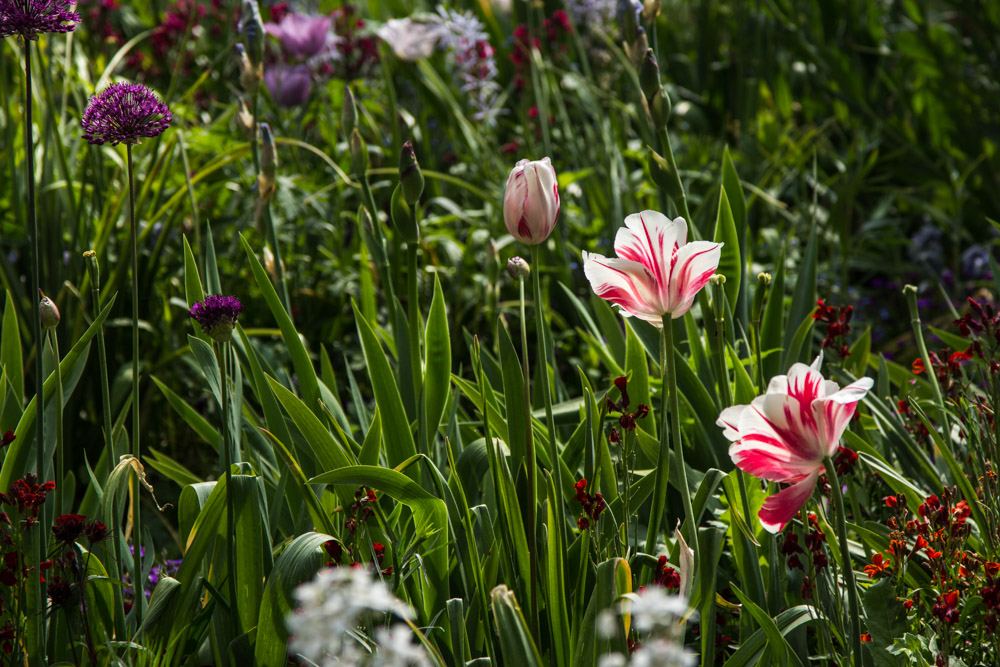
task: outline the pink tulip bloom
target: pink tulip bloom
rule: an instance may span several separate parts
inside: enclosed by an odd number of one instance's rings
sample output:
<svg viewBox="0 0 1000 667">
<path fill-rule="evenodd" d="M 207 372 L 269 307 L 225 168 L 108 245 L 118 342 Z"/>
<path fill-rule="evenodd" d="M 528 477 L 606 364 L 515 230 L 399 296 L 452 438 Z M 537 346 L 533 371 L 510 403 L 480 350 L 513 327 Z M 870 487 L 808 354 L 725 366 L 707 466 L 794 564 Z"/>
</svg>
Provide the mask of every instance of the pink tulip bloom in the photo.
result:
<svg viewBox="0 0 1000 667">
<path fill-rule="evenodd" d="M 557 222 L 560 208 L 560 202 L 556 172 L 552 166 L 550 158 L 546 157 L 538 161 L 520 160 L 511 171 L 507 180 L 504 197 L 504 219 L 507 230 L 517 240 L 529 245 L 536 245 L 542 243 L 549 237 Z"/>
<path fill-rule="evenodd" d="M 266 23 L 265 28 L 267 33 L 278 38 L 286 52 L 292 56 L 307 59 L 328 53 L 336 42 L 336 37 L 331 32 L 332 20 L 330 16 L 289 13 L 283 17 L 279 23 Z"/>
<path fill-rule="evenodd" d="M 669 219 L 659 212 L 649 210 L 626 216 L 625 227 L 618 229 L 615 241 L 616 259 L 583 252 L 584 272 L 597 296 L 618 306 L 623 316 L 639 318 L 661 328 L 663 316 L 669 314 L 674 318 L 682 317 L 691 307 L 695 296 L 707 283 L 718 267 L 722 244 L 704 241 L 687 242 L 687 224 L 683 218 Z"/>
<path fill-rule="evenodd" d="M 819 371 L 822 355 L 811 366 L 795 363 L 786 375 L 775 376 L 770 382 L 766 394 L 756 397 L 750 405 L 733 406 L 722 411 L 717 422 L 732 443 L 728 452 L 737 467 L 761 479 L 790 485 L 766 500 L 758 515 L 764 528 L 771 533 L 780 532 L 810 498 L 824 469 L 824 458 L 836 454 L 842 436 L 855 412 L 857 404 L 873 386 L 872 378 L 863 378 L 841 389 L 837 383 L 825 379 Z"/>
</svg>

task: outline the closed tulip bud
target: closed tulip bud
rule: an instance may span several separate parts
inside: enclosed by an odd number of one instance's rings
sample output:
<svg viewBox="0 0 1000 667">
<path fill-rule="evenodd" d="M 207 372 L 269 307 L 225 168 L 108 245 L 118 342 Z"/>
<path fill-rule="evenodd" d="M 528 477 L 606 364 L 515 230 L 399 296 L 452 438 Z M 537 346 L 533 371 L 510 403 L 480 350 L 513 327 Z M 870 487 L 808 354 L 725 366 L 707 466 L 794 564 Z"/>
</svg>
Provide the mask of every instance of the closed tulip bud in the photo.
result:
<svg viewBox="0 0 1000 667">
<path fill-rule="evenodd" d="M 258 178 L 259 196 L 263 199 L 269 199 L 274 193 L 276 189 L 276 180 L 277 158 L 276 147 L 273 134 L 268 123 L 260 123 L 261 138 L 260 159 L 260 172 Z"/>
<path fill-rule="evenodd" d="M 401 184 L 394 189 L 391 199 L 391 214 L 394 227 L 401 234 L 401 238 L 408 243 L 413 243 L 417 241 L 419 234 L 413 210 L 405 197 L 403 185 Z"/>
<path fill-rule="evenodd" d="M 507 230 L 515 238 L 525 244 L 536 245 L 545 241 L 550 235 L 558 220 L 560 205 L 557 177 L 549 157 L 536 161 L 522 160 L 517 163 L 508 176 L 504 198 L 504 219 Z"/>
<path fill-rule="evenodd" d="M 526 278 L 530 273 L 530 265 L 526 260 L 519 256 L 514 256 L 508 260 L 506 270 L 512 279 Z"/>
<path fill-rule="evenodd" d="M 39 290 L 40 295 L 39 308 L 40 317 L 42 328 L 48 330 L 53 329 L 60 323 L 60 313 L 58 308 L 54 302 L 47 296 Z"/>
<path fill-rule="evenodd" d="M 424 179 L 411 141 L 406 141 L 403 145 L 400 156 L 399 173 L 400 182 L 406 202 L 411 205 L 415 204 L 421 196 L 424 186 Z"/>
<path fill-rule="evenodd" d="M 355 175 L 359 177 L 363 177 L 368 167 L 368 157 L 366 144 L 357 128 L 354 128 L 350 136 L 350 147 L 352 159 L 352 169 Z"/>
</svg>

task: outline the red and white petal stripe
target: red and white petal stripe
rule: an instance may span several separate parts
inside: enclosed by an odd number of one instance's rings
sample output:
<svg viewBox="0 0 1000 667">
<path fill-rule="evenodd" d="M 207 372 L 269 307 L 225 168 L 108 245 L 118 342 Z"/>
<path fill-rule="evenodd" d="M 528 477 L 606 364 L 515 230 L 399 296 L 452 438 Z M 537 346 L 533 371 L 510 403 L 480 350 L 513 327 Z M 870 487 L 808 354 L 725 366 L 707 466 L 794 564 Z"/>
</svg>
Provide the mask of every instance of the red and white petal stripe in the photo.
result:
<svg viewBox="0 0 1000 667">
<path fill-rule="evenodd" d="M 794 517 L 809 499 L 812 495 L 817 483 L 819 471 L 818 470 L 794 484 L 767 498 L 758 514 L 760 520 L 765 530 L 773 534 L 780 532 Z"/>
<path fill-rule="evenodd" d="M 616 258 L 608 258 L 600 255 L 583 252 L 584 272 L 594 291 L 598 296 L 619 307 L 624 315 L 637 317 L 658 326 L 662 324 L 662 308 L 657 297 L 655 283 L 644 266 L 635 262 Z"/>
</svg>

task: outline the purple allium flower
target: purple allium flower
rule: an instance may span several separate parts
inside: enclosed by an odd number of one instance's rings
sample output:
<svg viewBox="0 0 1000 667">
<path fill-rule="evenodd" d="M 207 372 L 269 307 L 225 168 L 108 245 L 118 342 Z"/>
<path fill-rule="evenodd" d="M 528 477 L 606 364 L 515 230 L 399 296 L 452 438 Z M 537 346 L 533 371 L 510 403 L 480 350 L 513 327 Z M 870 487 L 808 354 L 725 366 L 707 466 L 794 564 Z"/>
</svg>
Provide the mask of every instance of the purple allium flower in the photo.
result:
<svg viewBox="0 0 1000 667">
<path fill-rule="evenodd" d="M 0 37 L 18 35 L 27 40 L 34 40 L 41 33 L 64 33 L 73 31 L 80 21 L 80 15 L 74 11 L 70 0 L 0 0 Z"/>
<path fill-rule="evenodd" d="M 194 303 L 189 310 L 189 314 L 192 319 L 196 320 L 206 334 L 218 342 L 228 341 L 239 316 L 243 309 L 243 305 L 237 297 L 225 295 L 208 295 L 203 301 Z"/>
<path fill-rule="evenodd" d="M 137 144 L 142 137 L 153 138 L 158 136 L 169 127 L 172 121 L 172 115 L 169 109 L 152 90 L 142 84 L 114 83 L 92 97 L 83 115 L 81 123 L 85 139 L 92 144 L 118 143 Z"/>
<path fill-rule="evenodd" d="M 329 16 L 289 13 L 282 18 L 280 22 L 264 24 L 267 33 L 279 39 L 286 53 L 297 58 L 310 59 L 331 51 L 336 42 L 336 37 L 331 32 L 332 18 Z"/>
<path fill-rule="evenodd" d="M 467 96 L 473 112 L 473 118 L 490 126 L 495 125 L 500 112 L 499 99 L 501 88 L 497 80 L 498 72 L 493 49 L 484 25 L 475 14 L 468 11 L 460 12 L 439 7 L 436 19 L 440 23 L 439 44 L 450 52 L 455 75 L 462 90 Z"/>
<path fill-rule="evenodd" d="M 306 65 L 293 65 L 276 64 L 268 67 L 264 74 L 264 82 L 275 102 L 281 106 L 288 107 L 300 106 L 306 103 L 310 97 L 312 86 L 311 72 Z"/>
</svg>

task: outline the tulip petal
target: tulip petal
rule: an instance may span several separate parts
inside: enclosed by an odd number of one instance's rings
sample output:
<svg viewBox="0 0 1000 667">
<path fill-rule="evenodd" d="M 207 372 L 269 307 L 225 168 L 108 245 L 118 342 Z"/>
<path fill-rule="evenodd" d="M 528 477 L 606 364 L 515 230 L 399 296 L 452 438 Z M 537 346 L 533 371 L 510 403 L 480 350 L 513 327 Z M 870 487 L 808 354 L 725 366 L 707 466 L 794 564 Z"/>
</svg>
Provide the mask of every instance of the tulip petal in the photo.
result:
<svg viewBox="0 0 1000 667">
<path fill-rule="evenodd" d="M 662 326 L 662 320 L 656 304 L 655 285 L 650 275 L 642 265 L 631 261 L 615 258 L 609 258 L 584 251 L 582 255 L 584 264 L 584 272 L 594 291 L 598 296 L 618 306 L 624 316 L 636 316 L 657 326 Z"/>
<path fill-rule="evenodd" d="M 795 482 L 819 468 L 822 463 L 823 452 L 812 442 L 807 442 L 788 420 L 784 407 L 798 405 L 783 395 L 765 395 L 754 400 L 749 408 L 741 413 L 738 425 L 739 440 L 730 447 L 729 454 L 737 467 L 759 478 L 780 482 Z M 793 415 L 792 422 L 798 422 Z"/>
<path fill-rule="evenodd" d="M 818 470 L 800 481 L 767 498 L 758 514 L 763 527 L 770 533 L 775 534 L 781 531 L 794 517 L 812 495 L 817 483 L 819 473 Z"/>
<path fill-rule="evenodd" d="M 841 438 L 856 410 L 857 404 L 864 397 L 874 384 L 873 379 L 865 377 L 831 395 L 814 401 L 811 405 L 812 411 L 821 437 L 827 448 L 826 455 L 835 454 Z"/>
<path fill-rule="evenodd" d="M 729 440 L 734 442 L 740 439 L 739 426 L 742 413 L 752 407 L 748 405 L 736 405 L 724 409 L 720 414 L 715 424 L 724 429 L 723 434 Z"/>
<path fill-rule="evenodd" d="M 676 252 L 671 262 L 669 277 L 670 310 L 674 318 L 682 317 L 690 308 L 696 295 L 707 283 L 718 267 L 721 257 L 722 244 L 704 241 L 696 241 L 681 246 Z"/>
<path fill-rule="evenodd" d="M 626 217 L 625 226 L 617 231 L 615 242 L 615 251 L 619 258 L 635 262 L 645 267 L 655 282 L 659 302 L 664 305 L 668 304 L 669 295 L 667 291 L 674 255 L 685 242 L 687 229 L 685 221 L 681 218 L 671 220 L 659 212 L 647 210 Z"/>
</svg>

